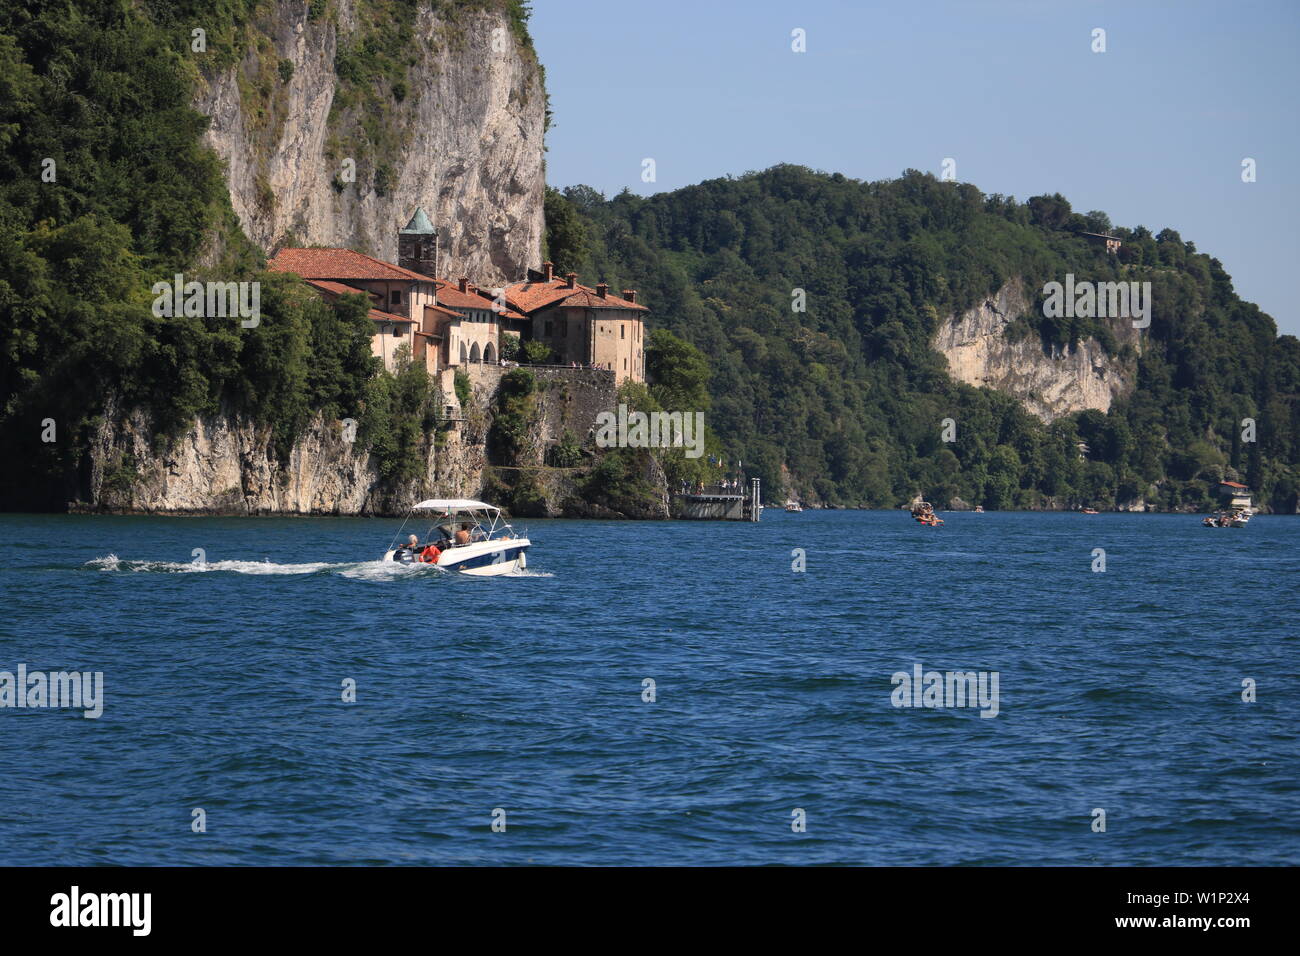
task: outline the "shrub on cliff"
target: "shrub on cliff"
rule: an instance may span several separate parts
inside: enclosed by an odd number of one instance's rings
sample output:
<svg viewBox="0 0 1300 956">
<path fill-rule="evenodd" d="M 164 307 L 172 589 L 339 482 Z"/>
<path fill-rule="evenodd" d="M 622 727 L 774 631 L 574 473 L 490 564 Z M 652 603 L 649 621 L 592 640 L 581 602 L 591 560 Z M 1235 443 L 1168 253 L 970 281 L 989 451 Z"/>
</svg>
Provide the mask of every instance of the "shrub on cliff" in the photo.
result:
<svg viewBox="0 0 1300 956">
<path fill-rule="evenodd" d="M 399 346 L 395 372 L 380 371 L 367 382 L 364 407 L 358 429 L 358 437 L 375 458 L 380 475 L 387 480 L 399 483 L 420 479 L 425 476 L 430 434 L 436 429 L 438 417 L 438 397 L 436 387 L 422 364 L 410 361 L 408 345 Z"/>
<path fill-rule="evenodd" d="M 519 351 L 520 361 L 525 364 L 543 365 L 551 363 L 554 354 L 550 346 L 544 342 L 533 340 L 529 340 L 522 343 Z"/>
<path fill-rule="evenodd" d="M 649 451 L 645 449 L 615 448 L 606 451 L 581 486 L 582 496 L 586 501 L 601 505 L 619 514 L 636 515 L 653 512 L 660 493 L 643 477 L 647 471 Z"/>
<path fill-rule="evenodd" d="M 531 435 L 536 419 L 536 381 L 533 374 L 524 369 L 514 369 L 502 377 L 497 391 L 497 404 L 488 438 L 488 455 L 493 464 L 508 465 L 526 464 L 525 458 L 532 449 Z"/>
</svg>

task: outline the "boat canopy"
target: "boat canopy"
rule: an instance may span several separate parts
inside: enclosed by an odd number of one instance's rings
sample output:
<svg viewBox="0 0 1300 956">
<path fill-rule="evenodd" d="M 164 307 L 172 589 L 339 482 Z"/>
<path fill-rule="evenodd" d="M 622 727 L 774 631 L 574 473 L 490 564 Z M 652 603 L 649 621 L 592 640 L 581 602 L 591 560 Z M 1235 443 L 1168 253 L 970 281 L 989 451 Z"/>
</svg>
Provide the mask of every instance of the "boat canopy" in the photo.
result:
<svg viewBox="0 0 1300 956">
<path fill-rule="evenodd" d="M 488 511 L 499 512 L 500 508 L 483 501 L 475 501 L 471 498 L 429 498 L 428 501 L 422 501 L 417 505 L 412 505 L 411 511 Z"/>
<path fill-rule="evenodd" d="M 499 512 L 499 507 L 483 502 L 470 499 L 429 499 L 418 503 L 413 506 L 413 510 L 436 510 L 446 512 L 467 512 L 478 511 Z"/>
</svg>

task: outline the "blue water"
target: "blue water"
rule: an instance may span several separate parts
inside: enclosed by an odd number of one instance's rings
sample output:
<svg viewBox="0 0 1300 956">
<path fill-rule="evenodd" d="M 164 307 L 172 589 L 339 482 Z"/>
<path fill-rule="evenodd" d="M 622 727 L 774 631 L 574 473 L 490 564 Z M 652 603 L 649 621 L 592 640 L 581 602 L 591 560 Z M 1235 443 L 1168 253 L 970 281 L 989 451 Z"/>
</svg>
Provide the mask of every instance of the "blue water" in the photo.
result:
<svg viewBox="0 0 1300 956">
<path fill-rule="evenodd" d="M 534 543 L 527 575 L 477 579 L 373 563 L 399 525 L 395 520 L 0 516 L 0 669 L 103 671 L 104 715 L 94 720 L 68 709 L 0 709 L 0 864 L 1294 864 L 1300 861 L 1300 596 L 1300 518 L 1259 516 L 1245 529 L 1204 529 L 1196 516 L 950 513 L 943 529 L 922 529 L 901 512 L 812 512 L 766 514 L 761 524 L 527 521 Z M 893 707 L 891 674 L 923 669 L 999 672 L 999 712 Z M 807 571 L 791 572 L 791 548 L 806 549 Z M 1258 681 L 1257 702 L 1242 702 L 1242 679 Z M 193 808 L 206 811 L 206 833 L 192 832 Z M 1106 832 L 1092 832 L 1094 807 L 1106 810 Z M 1106 572 L 1093 573 L 1094 548 L 1105 549 Z M 791 830 L 794 809 L 806 812 L 806 833 Z M 356 680 L 356 703 L 341 700 L 346 678 Z M 655 680 L 656 701 L 643 702 L 643 679 Z M 494 809 L 505 810 L 505 832 L 491 830 Z M 206 571 L 190 565 L 195 547 L 206 551 Z"/>
</svg>

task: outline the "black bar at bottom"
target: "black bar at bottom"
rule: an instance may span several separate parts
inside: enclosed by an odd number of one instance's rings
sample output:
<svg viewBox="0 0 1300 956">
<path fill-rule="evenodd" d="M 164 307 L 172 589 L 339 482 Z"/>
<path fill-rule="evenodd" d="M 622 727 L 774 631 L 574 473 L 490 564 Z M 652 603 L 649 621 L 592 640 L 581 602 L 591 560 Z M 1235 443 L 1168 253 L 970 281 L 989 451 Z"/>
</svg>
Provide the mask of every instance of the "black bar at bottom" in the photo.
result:
<svg viewBox="0 0 1300 956">
<path fill-rule="evenodd" d="M 0 868 L 0 922 L 7 943 L 35 935 L 52 940 L 75 933 L 79 940 L 149 938 L 170 942 L 273 941 L 374 942 L 376 934 L 464 928 L 495 944 L 511 934 L 535 941 L 608 932 L 607 943 L 659 940 L 667 928 L 691 925 L 699 932 L 768 941 L 770 933 L 808 933 L 809 940 L 845 930 L 858 940 L 893 939 L 970 944 L 1034 936 L 1188 939 L 1192 934 L 1229 946 L 1256 929 L 1282 930 L 1281 903 L 1289 897 L 1294 871 L 1283 869 L 1218 868 L 1088 869 L 1048 868 L 779 868 L 711 869 L 666 867 L 614 869 L 557 868 L 463 869 L 378 868 Z"/>
</svg>

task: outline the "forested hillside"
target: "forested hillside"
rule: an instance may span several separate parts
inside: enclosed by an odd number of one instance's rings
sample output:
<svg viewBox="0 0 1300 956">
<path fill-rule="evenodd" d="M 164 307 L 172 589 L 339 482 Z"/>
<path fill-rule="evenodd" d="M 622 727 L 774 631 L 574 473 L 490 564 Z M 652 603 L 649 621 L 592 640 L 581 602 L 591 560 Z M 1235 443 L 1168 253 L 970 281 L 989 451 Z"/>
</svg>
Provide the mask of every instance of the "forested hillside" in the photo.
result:
<svg viewBox="0 0 1300 956">
<path fill-rule="evenodd" d="M 651 321 L 698 346 L 712 367 L 710 425 L 731 460 L 740 459 L 777 494 L 789 489 L 828 504 L 894 506 L 919 493 L 940 504 L 956 497 L 993 508 L 1146 504 L 1160 509 L 1210 507 L 1216 481 L 1240 476 L 1274 510 L 1295 511 L 1300 478 L 1300 341 L 1278 334 L 1271 318 L 1237 296 L 1221 264 L 1173 232 L 1114 226 L 1103 212 L 1075 213 L 1060 194 L 1021 201 L 911 171 L 894 181 L 866 183 L 790 165 L 644 198 L 625 192 L 609 200 L 583 186 L 547 193 L 548 248 L 559 272 L 574 269 L 620 288 L 636 288 L 655 311 Z M 1033 292 L 1069 273 L 1094 281 L 1150 281 L 1154 306 L 1149 329 L 1143 330 L 1135 389 L 1106 414 L 1091 410 L 1045 424 L 1007 395 L 954 382 L 930 341 L 943 318 L 982 301 L 1010 278 L 1021 277 Z M 1046 319 L 1040 308 L 1008 330 L 1008 335 L 1040 337 L 1045 347 L 1070 346 L 1089 336 L 1131 361 L 1132 346 L 1119 344 L 1108 319 Z M 1117 257 L 1082 232 L 1110 232 L 1125 240 Z M 941 420 L 955 420 L 957 441 L 942 441 Z M 1256 419 L 1257 442 L 1242 441 L 1245 418 Z M 792 308 L 797 288 L 806 292 L 806 312 Z"/>
</svg>

